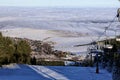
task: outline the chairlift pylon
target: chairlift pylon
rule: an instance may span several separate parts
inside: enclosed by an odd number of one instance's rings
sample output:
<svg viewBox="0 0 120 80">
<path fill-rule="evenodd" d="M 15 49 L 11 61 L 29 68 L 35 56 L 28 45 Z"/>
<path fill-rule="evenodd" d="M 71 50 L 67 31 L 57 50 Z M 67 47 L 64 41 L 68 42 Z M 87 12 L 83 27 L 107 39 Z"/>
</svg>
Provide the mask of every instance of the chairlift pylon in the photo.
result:
<svg viewBox="0 0 120 80">
<path fill-rule="evenodd" d="M 118 20 L 120 23 L 120 8 L 118 8 L 117 13 Z"/>
</svg>

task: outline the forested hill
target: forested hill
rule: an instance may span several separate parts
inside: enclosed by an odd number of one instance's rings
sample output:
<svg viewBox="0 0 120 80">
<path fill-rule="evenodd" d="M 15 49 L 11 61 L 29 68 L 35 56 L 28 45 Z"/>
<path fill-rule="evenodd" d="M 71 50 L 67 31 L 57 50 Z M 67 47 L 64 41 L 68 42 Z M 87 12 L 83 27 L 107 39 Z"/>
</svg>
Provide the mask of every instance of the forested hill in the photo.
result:
<svg viewBox="0 0 120 80">
<path fill-rule="evenodd" d="M 3 33 L 0 33 L 0 64 L 16 63 L 21 63 L 28 64 L 32 63 L 30 62 L 31 58 L 35 57 L 37 59 L 41 59 L 58 60 L 62 57 L 63 57 L 67 56 L 65 55 L 69 53 L 65 52 L 64 52 L 52 49 L 55 47 L 51 44 L 53 44 L 53 42 L 45 42 L 36 40 L 32 40 L 24 38 L 6 37 L 1 34 Z"/>
</svg>

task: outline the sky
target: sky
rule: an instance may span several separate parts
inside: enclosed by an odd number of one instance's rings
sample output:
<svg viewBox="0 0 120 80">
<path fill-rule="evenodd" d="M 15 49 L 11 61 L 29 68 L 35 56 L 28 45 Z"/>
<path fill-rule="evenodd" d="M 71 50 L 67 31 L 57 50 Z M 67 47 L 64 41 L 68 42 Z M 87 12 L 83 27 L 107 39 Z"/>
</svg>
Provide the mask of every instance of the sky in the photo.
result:
<svg viewBox="0 0 120 80">
<path fill-rule="evenodd" d="M 35 7 L 33 6 L 38 7 L 120 7 L 120 2 L 117 0 L 0 0 L 0 6 L 26 6 Z"/>
</svg>

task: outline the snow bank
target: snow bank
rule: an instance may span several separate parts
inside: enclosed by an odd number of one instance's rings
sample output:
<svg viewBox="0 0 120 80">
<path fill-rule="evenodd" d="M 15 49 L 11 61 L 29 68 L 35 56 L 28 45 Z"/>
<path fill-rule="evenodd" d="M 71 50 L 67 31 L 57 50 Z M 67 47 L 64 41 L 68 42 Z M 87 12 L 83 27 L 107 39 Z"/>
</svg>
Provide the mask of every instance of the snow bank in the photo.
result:
<svg viewBox="0 0 120 80">
<path fill-rule="evenodd" d="M 6 65 L 2 65 L 2 68 L 15 69 L 19 69 L 20 68 L 19 65 L 15 64 L 17 63 L 11 63 L 13 64 Z"/>
</svg>

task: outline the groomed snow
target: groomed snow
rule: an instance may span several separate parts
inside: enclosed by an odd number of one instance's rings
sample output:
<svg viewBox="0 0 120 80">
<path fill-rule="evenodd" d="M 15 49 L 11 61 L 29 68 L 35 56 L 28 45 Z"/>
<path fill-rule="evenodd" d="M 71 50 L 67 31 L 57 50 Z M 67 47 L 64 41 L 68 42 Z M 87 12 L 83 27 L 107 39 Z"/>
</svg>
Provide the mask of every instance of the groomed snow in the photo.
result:
<svg viewBox="0 0 120 80">
<path fill-rule="evenodd" d="M 100 69 L 100 73 L 98 74 L 95 73 L 95 68 L 87 67 L 72 67 L 66 66 L 68 67 L 62 66 L 30 66 L 31 68 L 41 75 L 46 76 L 46 77 L 51 79 L 52 80 L 112 80 L 112 78 L 111 74 L 106 71 L 107 70 Z"/>
<path fill-rule="evenodd" d="M 112 75 L 105 70 L 101 69 L 100 68 L 100 73 L 98 74 L 95 73 L 95 68 L 89 67 L 82 67 L 66 66 L 38 66 L 28 65 L 24 65 L 18 64 L 19 68 L 13 68 L 15 69 L 7 68 L 1 68 L 0 71 L 0 80 L 112 80 Z"/>
</svg>

